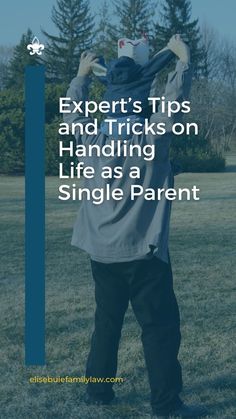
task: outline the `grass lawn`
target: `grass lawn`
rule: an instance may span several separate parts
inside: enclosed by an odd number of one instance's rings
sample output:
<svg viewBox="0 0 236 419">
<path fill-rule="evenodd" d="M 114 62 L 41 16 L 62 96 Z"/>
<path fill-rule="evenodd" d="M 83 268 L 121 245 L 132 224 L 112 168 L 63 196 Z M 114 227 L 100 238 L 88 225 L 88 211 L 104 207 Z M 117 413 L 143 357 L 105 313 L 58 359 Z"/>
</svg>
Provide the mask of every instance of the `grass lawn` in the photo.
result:
<svg viewBox="0 0 236 419">
<path fill-rule="evenodd" d="M 66 376 L 82 376 L 89 347 L 90 336 L 92 331 L 94 310 L 93 287 L 88 259 L 85 254 L 70 246 L 72 227 L 77 211 L 77 203 L 62 203 L 57 200 L 57 178 L 47 178 L 46 222 L 47 226 L 46 253 L 46 286 L 47 366 L 24 368 L 24 178 L 0 177 L 1 202 L 0 207 L 1 238 L 0 242 L 1 264 L 1 315 L 2 319 L 1 348 L 0 418 L 8 419 L 23 418 L 37 419 L 54 418 L 150 418 L 149 391 L 140 338 L 140 331 L 130 308 L 127 313 L 120 347 L 118 376 L 126 379 L 125 383 L 115 385 L 118 402 L 108 408 L 89 408 L 82 402 L 86 384 L 29 384 L 29 377 L 37 375 Z M 182 323 L 182 343 L 180 355 L 185 386 L 183 396 L 187 402 L 202 402 L 211 410 L 211 419 L 236 418 L 233 370 L 235 351 L 233 347 L 233 316 L 236 263 L 235 252 L 235 201 L 234 196 L 236 175 L 232 169 L 229 173 L 209 174 L 182 174 L 176 178 L 176 186 L 189 187 L 195 184 L 201 188 L 201 200 L 197 202 L 176 202 L 173 206 L 170 245 L 176 292 L 180 307 Z"/>
</svg>

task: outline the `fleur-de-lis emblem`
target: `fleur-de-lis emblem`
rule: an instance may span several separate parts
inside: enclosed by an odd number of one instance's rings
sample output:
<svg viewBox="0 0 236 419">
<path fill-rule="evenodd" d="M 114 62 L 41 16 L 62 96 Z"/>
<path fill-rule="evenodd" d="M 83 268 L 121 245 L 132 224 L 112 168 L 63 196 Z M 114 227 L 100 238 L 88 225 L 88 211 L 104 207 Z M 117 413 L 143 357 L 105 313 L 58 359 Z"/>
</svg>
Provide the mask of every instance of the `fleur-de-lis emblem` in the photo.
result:
<svg viewBox="0 0 236 419">
<path fill-rule="evenodd" d="M 39 39 L 36 37 L 34 37 L 32 41 L 32 43 L 27 45 L 27 49 L 30 50 L 29 54 L 32 55 L 38 54 L 36 55 L 41 55 L 43 50 L 44 50 L 45 46 L 42 44 L 40 44 Z"/>
</svg>

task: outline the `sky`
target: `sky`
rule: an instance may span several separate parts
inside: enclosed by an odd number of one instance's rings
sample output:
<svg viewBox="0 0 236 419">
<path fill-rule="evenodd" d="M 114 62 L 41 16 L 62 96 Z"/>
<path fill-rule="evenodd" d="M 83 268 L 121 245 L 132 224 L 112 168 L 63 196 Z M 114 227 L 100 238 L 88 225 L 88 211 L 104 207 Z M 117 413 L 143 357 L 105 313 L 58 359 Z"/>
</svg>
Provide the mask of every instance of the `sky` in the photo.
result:
<svg viewBox="0 0 236 419">
<path fill-rule="evenodd" d="M 50 18 L 52 6 L 56 3 L 56 0 L 1 0 L 0 28 L 0 45 L 14 45 L 18 43 L 22 34 L 30 27 L 35 35 L 42 39 L 40 31 L 41 27 L 50 33 L 56 32 Z M 228 38 L 236 40 L 236 26 L 235 22 L 236 10 L 236 0 L 192 0 L 192 17 L 198 17 L 201 22 L 208 22 L 212 27 L 217 29 L 222 35 Z M 103 0 L 90 0 L 93 8 L 96 4 L 95 13 Z M 108 0 L 108 5 L 112 1 Z"/>
</svg>

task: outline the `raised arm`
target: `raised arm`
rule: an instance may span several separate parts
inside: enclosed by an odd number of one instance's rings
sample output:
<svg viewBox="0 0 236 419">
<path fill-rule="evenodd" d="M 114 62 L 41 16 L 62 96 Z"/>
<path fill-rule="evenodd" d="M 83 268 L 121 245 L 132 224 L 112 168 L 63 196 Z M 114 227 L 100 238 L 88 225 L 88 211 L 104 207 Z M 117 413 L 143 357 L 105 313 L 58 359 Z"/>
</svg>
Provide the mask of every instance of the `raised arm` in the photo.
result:
<svg viewBox="0 0 236 419">
<path fill-rule="evenodd" d="M 70 107 L 67 109 L 73 110 L 74 108 L 73 101 L 84 101 L 88 100 L 89 89 L 90 79 L 90 72 L 91 74 L 93 64 L 97 62 L 95 54 L 88 52 L 84 52 L 81 56 L 80 63 L 77 75 L 71 82 L 66 95 L 70 100 Z M 77 112 L 75 113 L 65 113 L 63 116 L 63 120 L 71 126 L 73 122 L 74 123 L 81 123 L 85 125 L 93 120 L 89 117 Z M 77 135 L 76 140 L 78 141 Z"/>
<path fill-rule="evenodd" d="M 174 101 L 181 102 L 188 99 L 190 91 L 191 85 L 192 75 L 192 71 L 190 63 L 190 51 L 188 46 L 184 43 L 179 35 L 174 35 L 171 39 L 168 46 L 173 52 L 179 58 L 176 65 L 175 70 L 169 73 L 167 82 L 165 88 L 164 95 L 166 103 L 169 101 Z M 175 123 L 179 118 L 181 114 L 173 114 L 173 116 L 169 118 L 165 113 L 158 113 L 152 115 L 151 122 L 161 122 L 165 120 L 167 128 L 167 132 L 171 131 L 173 123 Z"/>
<path fill-rule="evenodd" d="M 175 58 L 175 54 L 168 48 L 166 47 L 154 55 L 143 68 L 143 74 L 144 76 L 149 78 L 153 78 L 162 70 Z"/>
</svg>

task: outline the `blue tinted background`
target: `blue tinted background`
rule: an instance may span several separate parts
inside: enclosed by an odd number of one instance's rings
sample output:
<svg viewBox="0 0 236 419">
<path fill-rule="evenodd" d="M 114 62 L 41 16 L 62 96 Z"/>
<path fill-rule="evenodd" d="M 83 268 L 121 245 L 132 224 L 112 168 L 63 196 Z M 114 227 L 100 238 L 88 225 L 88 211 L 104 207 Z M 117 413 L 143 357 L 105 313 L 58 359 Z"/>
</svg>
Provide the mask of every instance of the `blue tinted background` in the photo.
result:
<svg viewBox="0 0 236 419">
<path fill-rule="evenodd" d="M 0 45 L 12 45 L 17 44 L 23 32 L 25 32 L 29 26 L 35 34 L 40 36 L 40 26 L 51 33 L 55 30 L 50 18 L 52 6 L 56 3 L 56 0 L 44 0 L 44 2 L 32 0 L 21 0 L 19 5 L 19 0 L 9 0 L 1 2 L 0 27 Z M 235 18 L 236 14 L 236 0 L 192 0 L 192 5 L 193 17 L 199 17 L 201 22 L 207 21 L 211 26 L 219 30 L 220 33 L 230 38 L 235 38 L 236 32 Z M 95 0 L 90 3 L 95 6 L 94 14 L 103 2 L 102 0 Z M 112 2 L 109 0 L 108 4 Z"/>
</svg>

